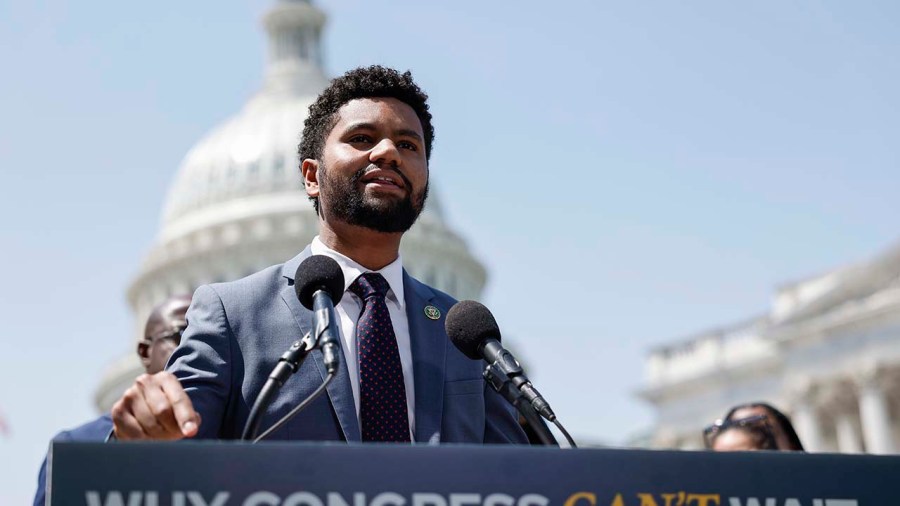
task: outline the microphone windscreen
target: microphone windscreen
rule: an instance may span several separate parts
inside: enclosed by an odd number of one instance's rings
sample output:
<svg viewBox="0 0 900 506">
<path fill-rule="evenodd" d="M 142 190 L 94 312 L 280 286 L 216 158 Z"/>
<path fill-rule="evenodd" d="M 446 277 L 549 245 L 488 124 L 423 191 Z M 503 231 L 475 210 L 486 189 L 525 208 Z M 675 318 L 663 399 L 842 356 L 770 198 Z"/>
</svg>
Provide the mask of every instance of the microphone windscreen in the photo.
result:
<svg viewBox="0 0 900 506">
<path fill-rule="evenodd" d="M 345 289 L 343 272 L 337 262 L 331 258 L 323 255 L 312 255 L 301 262 L 296 272 L 294 280 L 294 287 L 301 304 L 309 310 L 313 310 L 313 294 L 321 289 L 327 292 L 335 306 L 341 299 Z"/>
<path fill-rule="evenodd" d="M 465 355 L 475 361 L 483 358 L 479 352 L 479 346 L 487 339 L 492 338 L 500 341 L 501 337 L 499 327 L 490 310 L 480 303 L 472 300 L 457 302 L 449 311 L 445 321 L 445 328 L 449 337 L 456 347 Z"/>
</svg>

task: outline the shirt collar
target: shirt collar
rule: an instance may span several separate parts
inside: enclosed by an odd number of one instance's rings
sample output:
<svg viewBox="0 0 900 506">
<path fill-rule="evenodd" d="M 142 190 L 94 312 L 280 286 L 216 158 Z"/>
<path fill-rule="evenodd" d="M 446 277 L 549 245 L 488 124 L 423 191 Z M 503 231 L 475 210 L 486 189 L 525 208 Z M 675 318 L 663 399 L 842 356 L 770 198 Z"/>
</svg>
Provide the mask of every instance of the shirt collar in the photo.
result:
<svg viewBox="0 0 900 506">
<path fill-rule="evenodd" d="M 405 309 L 405 303 L 403 279 L 402 257 L 398 254 L 398 258 L 394 261 L 378 271 L 374 271 L 364 267 L 350 258 L 326 246 L 317 235 L 311 242 L 310 248 L 311 254 L 328 256 L 337 262 L 343 272 L 345 284 L 345 293 L 350 286 L 361 274 L 369 272 L 376 272 L 382 275 L 388 283 L 390 287 L 387 297 L 391 298 L 398 303 L 401 309 Z"/>
</svg>

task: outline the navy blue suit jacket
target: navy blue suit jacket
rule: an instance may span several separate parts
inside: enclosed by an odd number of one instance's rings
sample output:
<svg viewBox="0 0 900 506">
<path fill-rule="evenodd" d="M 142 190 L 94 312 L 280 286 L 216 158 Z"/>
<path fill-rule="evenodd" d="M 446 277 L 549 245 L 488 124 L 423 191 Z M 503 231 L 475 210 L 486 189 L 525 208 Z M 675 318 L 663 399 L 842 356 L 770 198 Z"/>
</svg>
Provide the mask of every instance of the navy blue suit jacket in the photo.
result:
<svg viewBox="0 0 900 506">
<path fill-rule="evenodd" d="M 61 432 L 52 439 L 54 441 L 87 441 L 100 442 L 105 441 L 113 427 L 113 423 L 109 414 L 104 414 L 98 418 L 73 429 Z M 34 500 L 34 506 L 45 506 L 46 482 L 47 458 L 45 457 L 39 472 L 37 489 Z"/>
<path fill-rule="evenodd" d="M 284 264 L 271 267 L 237 281 L 203 286 L 196 291 L 187 315 L 188 325 L 180 345 L 171 358 L 167 368 L 180 380 L 201 418 L 198 438 L 239 439 L 252 406 L 279 357 L 297 340 L 310 330 L 313 315 L 299 303 L 294 291 L 293 280 L 298 264 L 310 254 L 308 249 Z M 444 317 L 456 301 L 451 297 L 416 280 L 404 272 L 404 288 L 412 349 L 415 405 L 415 441 L 431 443 L 446 442 L 473 443 L 528 443 L 513 409 L 482 380 L 482 362 L 468 359 L 453 346 L 444 329 Z M 360 428 L 344 357 L 341 353 L 341 367 L 323 395 L 272 435 L 270 439 L 361 441 Z M 287 413 L 322 383 L 326 375 L 321 351 L 314 350 L 276 396 L 262 420 L 261 430 L 265 430 Z M 426 318 L 425 306 L 436 306 L 442 315 L 436 320 Z"/>
</svg>

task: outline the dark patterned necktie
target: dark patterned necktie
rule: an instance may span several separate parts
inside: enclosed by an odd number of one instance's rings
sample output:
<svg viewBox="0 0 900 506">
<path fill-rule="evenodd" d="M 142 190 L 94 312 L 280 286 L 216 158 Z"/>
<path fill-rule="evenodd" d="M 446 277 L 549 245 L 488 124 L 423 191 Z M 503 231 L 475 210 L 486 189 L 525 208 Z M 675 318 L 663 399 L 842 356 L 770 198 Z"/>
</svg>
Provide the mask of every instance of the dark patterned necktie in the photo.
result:
<svg viewBox="0 0 900 506">
<path fill-rule="evenodd" d="M 397 343 L 385 297 L 389 287 L 388 282 L 379 273 L 366 273 L 359 276 L 348 289 L 363 300 L 363 308 L 356 326 L 358 347 L 360 404 L 360 419 L 363 441 L 392 442 L 410 442 L 410 437 L 405 387 Z"/>
</svg>

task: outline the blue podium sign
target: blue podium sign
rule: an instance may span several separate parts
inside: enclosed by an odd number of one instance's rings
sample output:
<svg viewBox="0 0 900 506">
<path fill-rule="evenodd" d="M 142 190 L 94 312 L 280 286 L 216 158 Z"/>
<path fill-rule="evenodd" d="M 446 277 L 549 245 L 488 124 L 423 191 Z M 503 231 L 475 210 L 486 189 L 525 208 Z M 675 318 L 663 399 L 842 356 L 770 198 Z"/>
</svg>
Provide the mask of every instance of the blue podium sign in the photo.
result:
<svg viewBox="0 0 900 506">
<path fill-rule="evenodd" d="M 652 506 L 900 506 L 900 456 L 874 456 L 762 452 L 730 453 L 588 449 L 575 450 L 521 447 L 366 445 L 287 443 L 185 442 L 169 443 L 52 443 L 50 462 L 50 505 L 123 506 Z"/>
</svg>

